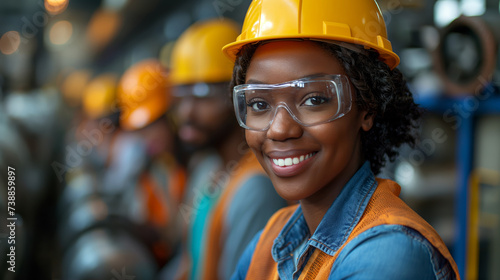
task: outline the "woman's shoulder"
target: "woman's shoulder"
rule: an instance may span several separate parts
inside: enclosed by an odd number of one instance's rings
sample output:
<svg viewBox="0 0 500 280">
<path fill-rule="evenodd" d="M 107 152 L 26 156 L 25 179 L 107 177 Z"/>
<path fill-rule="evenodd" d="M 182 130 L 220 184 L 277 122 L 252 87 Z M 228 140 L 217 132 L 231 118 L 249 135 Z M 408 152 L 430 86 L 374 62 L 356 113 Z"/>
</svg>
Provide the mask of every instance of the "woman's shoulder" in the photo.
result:
<svg viewBox="0 0 500 280">
<path fill-rule="evenodd" d="M 447 259 L 421 233 L 416 230 L 406 226 L 393 224 L 391 225 L 380 225 L 369 229 L 360 234 L 345 246 L 345 247 L 339 254 L 337 260 L 332 268 L 332 273 L 339 277 L 339 274 L 346 273 L 362 276 L 376 275 L 377 279 L 455 279 L 453 268 Z"/>
</svg>

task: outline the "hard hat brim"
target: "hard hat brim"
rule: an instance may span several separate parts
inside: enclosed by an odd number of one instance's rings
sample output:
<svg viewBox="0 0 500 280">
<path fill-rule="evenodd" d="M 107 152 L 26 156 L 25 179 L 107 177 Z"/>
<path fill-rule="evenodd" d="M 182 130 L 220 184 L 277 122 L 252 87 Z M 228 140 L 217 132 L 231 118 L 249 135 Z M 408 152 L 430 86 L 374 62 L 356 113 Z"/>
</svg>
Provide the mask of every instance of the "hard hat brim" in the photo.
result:
<svg viewBox="0 0 500 280">
<path fill-rule="evenodd" d="M 222 52 L 233 62 L 235 62 L 238 53 L 244 45 L 266 41 L 277 40 L 296 39 L 313 40 L 330 40 L 349 43 L 362 45 L 366 49 L 374 49 L 380 54 L 380 60 L 387 64 L 392 71 L 399 64 L 400 60 L 399 56 L 395 53 L 391 51 L 388 51 L 387 47 L 377 45 L 367 41 L 352 37 L 336 36 L 327 35 L 323 36 L 318 36 L 318 34 L 311 35 L 307 34 L 301 34 L 294 36 L 287 35 L 279 36 L 274 35 L 272 36 L 265 36 L 238 41 L 226 45 L 222 48 Z M 387 41 L 379 40 L 380 44 L 391 44 Z"/>
</svg>

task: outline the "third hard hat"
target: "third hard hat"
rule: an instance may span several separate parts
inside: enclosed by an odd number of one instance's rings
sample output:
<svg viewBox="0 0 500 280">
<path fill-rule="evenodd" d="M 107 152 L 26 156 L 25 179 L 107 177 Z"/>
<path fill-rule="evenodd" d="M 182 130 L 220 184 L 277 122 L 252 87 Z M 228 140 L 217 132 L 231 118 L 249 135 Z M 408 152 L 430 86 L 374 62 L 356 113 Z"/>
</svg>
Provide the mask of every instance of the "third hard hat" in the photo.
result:
<svg viewBox="0 0 500 280">
<path fill-rule="evenodd" d="M 123 75 L 120 80 L 118 90 L 118 102 L 121 110 L 120 125 L 127 130 L 134 130 L 142 128 L 156 120 L 168 110 L 170 103 L 169 81 L 167 69 L 162 66 L 158 60 L 154 59 L 148 59 L 137 63 L 128 69 Z"/>
</svg>

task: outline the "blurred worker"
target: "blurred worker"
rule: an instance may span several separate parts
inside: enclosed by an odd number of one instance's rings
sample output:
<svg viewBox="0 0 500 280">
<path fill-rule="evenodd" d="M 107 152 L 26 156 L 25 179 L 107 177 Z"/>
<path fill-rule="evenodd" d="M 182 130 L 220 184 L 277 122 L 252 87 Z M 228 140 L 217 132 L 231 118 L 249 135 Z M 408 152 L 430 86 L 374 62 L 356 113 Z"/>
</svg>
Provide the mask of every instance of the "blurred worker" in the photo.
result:
<svg viewBox="0 0 500 280">
<path fill-rule="evenodd" d="M 51 165 L 59 181 L 66 180 L 66 184 L 73 177 L 82 171 L 102 174 L 102 172 L 109 162 L 110 150 L 111 144 L 117 133 L 118 119 L 118 114 L 114 111 L 116 95 L 116 89 L 118 78 L 114 73 L 103 73 L 93 78 L 83 87 L 81 95 L 81 115 L 77 111 L 73 118 L 73 124 L 66 134 L 64 142 L 67 144 L 62 152 L 64 153 L 60 161 L 54 161 Z"/>
<path fill-rule="evenodd" d="M 67 145 L 64 150 L 63 162 L 52 164 L 60 180 L 64 180 L 64 186 L 57 202 L 57 243 L 63 265 L 60 269 L 62 279 L 89 279 L 85 275 L 94 273 L 93 278 L 103 277 L 103 274 L 95 275 L 96 271 L 102 270 L 108 271 L 112 268 L 106 263 L 115 248 L 123 254 L 127 245 L 115 246 L 95 233 L 98 228 L 104 229 L 113 228 L 113 222 L 111 218 L 116 212 L 108 210 L 117 208 L 112 202 L 117 195 L 113 192 L 109 192 L 103 179 L 107 175 L 107 171 L 112 162 L 112 148 L 119 134 L 118 125 L 118 115 L 115 109 L 118 75 L 107 71 L 90 79 L 90 72 L 75 72 L 65 80 L 62 89 L 67 105 L 75 109 L 73 113 L 73 124 L 66 136 Z M 107 247 L 106 254 L 94 249 L 91 256 L 84 253 L 98 244 L 102 247 Z M 77 266 L 70 263 L 78 259 L 85 255 L 86 261 Z M 95 262 L 101 269 L 96 269 Z M 119 256 L 115 260 L 119 260 L 123 257 Z M 80 90 L 73 86 L 80 86 Z M 96 237 L 90 239 L 86 236 Z"/>
<path fill-rule="evenodd" d="M 177 161 L 174 156 L 174 137 L 166 115 L 170 105 L 169 82 L 167 70 L 155 59 L 148 59 L 135 64 L 124 73 L 120 81 L 118 91 L 118 102 L 121 113 L 119 121 L 121 129 L 141 138 L 144 144 L 144 151 L 146 155 L 146 166 L 139 176 L 140 195 L 146 208 L 144 215 L 146 224 L 159 231 L 159 236 L 150 236 L 154 241 L 151 248 L 160 265 L 164 264 L 171 255 L 180 235 L 177 231 L 177 212 L 184 195 L 185 177 L 184 168 Z"/>
<path fill-rule="evenodd" d="M 127 146 L 133 149 L 124 146 L 125 141 L 129 144 L 131 137 L 125 136 L 119 125 L 119 119 L 120 113 L 117 106 L 119 76 L 110 72 L 103 73 L 91 79 L 88 79 L 89 72 L 83 70 L 74 72 L 67 77 L 62 87 L 67 105 L 77 109 L 81 106 L 81 115 L 76 111 L 74 117 L 75 124 L 66 137 L 67 145 L 64 165 L 57 165 L 58 176 L 67 171 L 66 184 L 73 178 L 79 176 L 82 171 L 94 173 L 99 177 L 99 181 L 104 180 L 109 176 L 109 170 L 120 170 L 126 172 L 127 176 L 116 176 L 119 174 L 113 174 L 113 185 L 124 185 L 119 183 L 130 179 L 133 175 L 130 167 L 131 163 L 124 161 L 123 154 L 130 155 L 131 151 L 135 153 L 133 166 L 140 169 L 144 152 L 140 152 L 141 140 L 137 136 L 134 143 Z M 69 85 L 70 82 L 82 88 L 79 96 L 77 89 Z M 111 186 L 106 182 L 99 188 L 110 188 Z M 120 152 L 116 151 L 118 146 Z M 80 96 L 81 101 L 77 101 Z M 128 159 L 133 159 L 129 156 Z"/>
<path fill-rule="evenodd" d="M 62 71 L 58 76 L 56 83 L 61 94 L 65 104 L 68 109 L 80 109 L 82 106 L 84 90 L 91 80 L 92 76 L 92 71 L 88 69 L 73 69 L 67 70 L 67 69 Z"/>
<path fill-rule="evenodd" d="M 96 170 L 102 169 L 109 164 L 110 158 L 110 151 L 113 139 L 117 134 L 118 118 L 118 114 L 115 109 L 115 105 L 117 93 L 118 76 L 113 73 L 103 73 L 92 79 L 88 85 L 84 89 L 82 104 L 85 114 L 84 118 L 77 129 L 75 135 L 77 143 L 82 144 L 84 141 L 90 143 L 88 145 L 92 151 L 89 157 Z"/>
<path fill-rule="evenodd" d="M 92 76 L 92 71 L 85 69 L 81 69 L 77 70 L 67 70 L 63 73 L 59 74 L 58 87 L 61 93 L 64 104 L 63 108 L 61 108 L 64 115 L 65 128 L 70 129 L 77 127 L 83 117 L 82 107 L 84 90 L 91 80 Z"/>
<path fill-rule="evenodd" d="M 188 227 L 185 257 L 181 271 L 177 271 L 177 275 L 191 279 L 229 279 L 236 265 L 237 260 L 252 236 L 262 228 L 270 216 L 277 210 L 288 204 L 275 193 L 270 181 L 245 143 L 243 131 L 238 125 L 229 98 L 230 94 L 228 86 L 232 76 L 232 65 L 221 52 L 222 46 L 235 39 L 239 32 L 239 28 L 233 21 L 216 19 L 196 23 L 186 30 L 177 41 L 172 52 L 172 77 L 175 95 L 178 99 L 176 114 L 178 125 L 178 135 L 185 149 L 192 153 L 189 164 L 188 198 L 182 208 L 182 215 Z M 163 279 L 172 279 L 166 271 Z"/>
<path fill-rule="evenodd" d="M 60 216 L 60 242 L 63 249 L 62 270 L 63 279 L 105 279 L 115 269 L 126 267 L 128 273 L 148 279 L 152 279 L 157 270 L 167 262 L 175 247 L 179 243 L 176 222 L 177 212 L 185 183 L 185 172 L 172 155 L 173 136 L 165 116 L 170 104 L 168 73 L 156 60 L 150 59 L 138 63 L 129 68 L 120 79 L 106 75 L 99 76 L 96 82 L 89 85 L 84 93 L 83 107 L 88 119 L 87 123 L 95 123 L 93 128 L 87 124 L 80 134 L 83 136 L 79 142 L 87 141 L 96 145 L 93 149 L 98 151 L 105 150 L 105 160 L 89 162 L 93 169 L 85 171 L 87 176 L 76 174 L 77 178 L 68 182 L 59 205 L 64 212 Z M 113 136 L 109 144 L 105 140 L 112 131 Z M 119 118 L 115 112 L 120 112 Z"/>
</svg>

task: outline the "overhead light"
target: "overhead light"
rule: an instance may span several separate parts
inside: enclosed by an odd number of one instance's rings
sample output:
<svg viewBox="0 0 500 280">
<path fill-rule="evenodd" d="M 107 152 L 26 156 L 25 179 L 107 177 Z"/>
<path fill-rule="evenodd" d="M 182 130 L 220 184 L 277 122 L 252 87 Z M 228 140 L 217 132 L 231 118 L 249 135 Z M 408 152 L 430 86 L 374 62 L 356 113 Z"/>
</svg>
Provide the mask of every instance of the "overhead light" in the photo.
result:
<svg viewBox="0 0 500 280">
<path fill-rule="evenodd" d="M 67 43 L 71 38 L 73 32 L 73 28 L 72 24 L 68 21 L 64 20 L 62 20 L 57 22 L 51 27 L 49 35 L 50 41 L 50 42 L 55 45 L 63 45 Z"/>
<path fill-rule="evenodd" d="M 436 27 L 444 27 L 450 23 L 460 15 L 460 9 L 458 1 L 452 0 L 438 0 L 434 6 L 434 19 Z"/>
<path fill-rule="evenodd" d="M 2 35 L 0 39 L 0 52 L 6 55 L 9 55 L 15 52 L 19 47 L 21 40 L 19 33 L 16 31 L 9 31 Z"/>
<path fill-rule="evenodd" d="M 48 13 L 54 15 L 59 14 L 65 11 L 68 5 L 69 1 L 70 0 L 45 0 L 44 3 L 45 8 Z"/>
<path fill-rule="evenodd" d="M 417 175 L 417 171 L 414 166 L 410 163 L 406 161 L 402 161 L 397 164 L 397 165 L 395 169 L 395 179 L 400 185 L 401 183 L 401 187 L 405 188 L 408 192 L 413 193 L 416 191 L 418 186 L 416 181 L 418 180 Z"/>
<path fill-rule="evenodd" d="M 99 49 L 103 47 L 111 41 L 118 32 L 121 26 L 122 22 L 122 18 L 120 14 L 116 12 L 109 10 L 100 9 L 100 10 L 95 11 L 90 20 L 87 31 L 86 30 L 86 35 L 90 43 L 94 48 Z"/>
<path fill-rule="evenodd" d="M 484 0 L 462 0 L 461 5 L 461 10 L 463 15 L 468 16 L 479 16 L 485 13 L 486 9 L 486 4 Z"/>
</svg>

